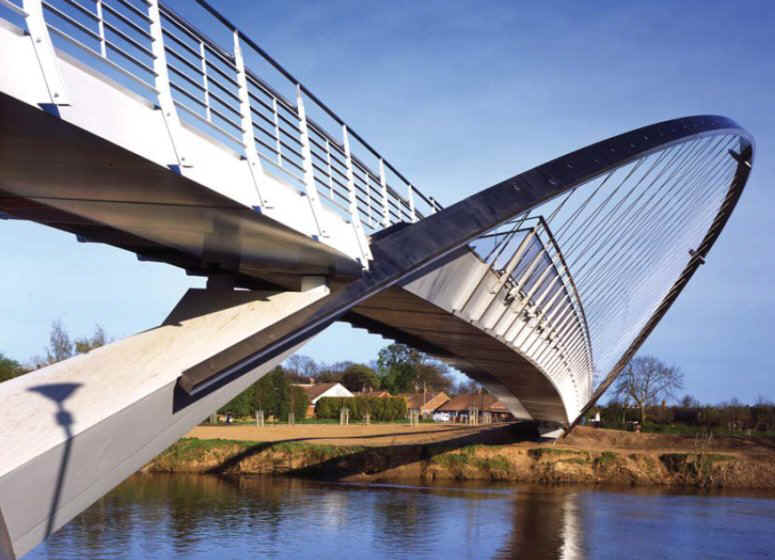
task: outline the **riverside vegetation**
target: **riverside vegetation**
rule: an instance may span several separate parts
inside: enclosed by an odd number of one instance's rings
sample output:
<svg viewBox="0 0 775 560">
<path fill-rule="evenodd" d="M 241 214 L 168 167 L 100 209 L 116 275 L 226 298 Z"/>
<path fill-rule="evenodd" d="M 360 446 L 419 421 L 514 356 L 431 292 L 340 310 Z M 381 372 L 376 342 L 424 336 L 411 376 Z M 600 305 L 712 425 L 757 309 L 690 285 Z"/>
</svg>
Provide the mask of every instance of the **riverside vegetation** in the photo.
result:
<svg viewBox="0 0 775 560">
<path fill-rule="evenodd" d="M 351 481 L 436 480 L 488 480 L 543 483 L 623 484 L 637 486 L 684 486 L 706 488 L 775 488 L 775 446 L 771 442 L 711 440 L 652 434 L 638 434 L 580 427 L 567 438 L 555 444 L 543 443 L 527 437 L 513 443 L 513 425 L 489 430 L 475 437 L 432 443 L 373 447 L 342 445 L 324 445 L 299 441 L 288 441 L 264 443 L 249 441 L 181 439 L 144 468 L 145 472 L 213 473 L 231 475 L 282 475 Z"/>
</svg>

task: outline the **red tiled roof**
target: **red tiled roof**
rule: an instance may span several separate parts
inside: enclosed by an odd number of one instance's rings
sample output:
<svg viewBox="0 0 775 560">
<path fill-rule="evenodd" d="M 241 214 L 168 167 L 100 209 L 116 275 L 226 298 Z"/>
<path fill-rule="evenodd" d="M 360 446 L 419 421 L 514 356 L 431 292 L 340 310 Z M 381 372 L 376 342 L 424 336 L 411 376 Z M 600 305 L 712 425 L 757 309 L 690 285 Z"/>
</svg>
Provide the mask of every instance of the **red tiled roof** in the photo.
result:
<svg viewBox="0 0 775 560">
<path fill-rule="evenodd" d="M 400 394 L 407 402 L 407 409 L 426 409 L 431 408 L 434 410 L 448 401 L 449 397 L 443 392 L 429 393 L 410 393 Z"/>
<path fill-rule="evenodd" d="M 508 412 L 507 408 L 493 396 L 488 394 L 481 395 L 477 394 L 464 394 L 454 397 L 448 401 L 437 410 L 440 412 L 462 412 L 467 411 L 471 408 L 475 407 L 480 409 L 480 411 L 497 412 Z"/>
</svg>

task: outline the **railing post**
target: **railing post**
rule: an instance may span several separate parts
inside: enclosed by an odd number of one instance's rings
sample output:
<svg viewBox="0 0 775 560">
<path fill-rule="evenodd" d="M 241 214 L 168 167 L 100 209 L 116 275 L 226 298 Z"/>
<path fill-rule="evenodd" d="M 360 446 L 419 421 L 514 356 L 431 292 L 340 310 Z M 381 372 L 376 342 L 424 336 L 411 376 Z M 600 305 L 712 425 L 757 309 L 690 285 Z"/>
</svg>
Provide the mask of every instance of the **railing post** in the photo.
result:
<svg viewBox="0 0 775 560">
<path fill-rule="evenodd" d="M 373 258 L 362 225 L 358 211 L 357 200 L 355 190 L 355 181 L 347 126 L 343 123 L 342 128 L 343 145 L 346 162 L 346 170 L 349 205 L 349 211 L 362 257 L 363 268 L 367 268 L 367 263 Z"/>
<path fill-rule="evenodd" d="M 276 151 L 277 163 L 279 167 L 283 167 L 281 135 L 279 121 L 279 117 L 277 99 L 272 96 L 273 114 L 274 128 L 276 143 Z"/>
<path fill-rule="evenodd" d="M 233 33 L 235 66 L 237 71 L 238 95 L 240 102 L 240 110 L 243 147 L 253 183 L 259 200 L 259 205 L 262 210 L 272 207 L 265 191 L 260 187 L 265 176 L 262 164 L 256 148 L 247 81 L 243 55 L 240 47 L 239 32 L 235 29 Z"/>
<path fill-rule="evenodd" d="M 417 219 L 415 206 L 413 192 L 413 188 L 411 184 L 408 184 L 408 203 L 409 203 L 411 222 L 417 222 Z"/>
<path fill-rule="evenodd" d="M 60 106 L 70 105 L 54 49 L 43 14 L 43 6 L 41 0 L 23 0 L 23 8 L 26 13 L 26 22 L 32 41 L 34 50 L 38 59 L 43 76 L 49 95 L 52 104 Z"/>
<path fill-rule="evenodd" d="M 206 50 L 204 45 L 204 41 L 199 41 L 200 60 L 202 73 L 204 93 L 205 115 L 207 121 L 211 121 L 212 117 L 211 113 L 210 104 L 209 84 L 207 68 Z"/>
<path fill-rule="evenodd" d="M 391 223 L 390 218 L 388 196 L 386 176 L 385 171 L 383 158 L 379 158 L 380 184 L 381 188 L 383 212 L 383 227 L 389 227 Z"/>
<path fill-rule="evenodd" d="M 100 53 L 102 57 L 107 58 L 107 52 L 105 34 L 104 18 L 103 13 L 102 0 L 96 0 L 96 12 L 98 20 L 98 32 L 100 39 Z"/>
<path fill-rule="evenodd" d="M 166 55 L 162 30 L 161 17 L 158 0 L 148 0 L 148 16 L 151 21 L 149 33 L 153 39 L 152 50 L 154 57 L 155 86 L 157 91 L 157 100 L 168 132 L 175 156 L 181 169 L 193 167 L 194 163 L 191 156 L 185 148 L 185 142 L 182 138 L 183 130 L 172 96 L 167 66 Z"/>
<path fill-rule="evenodd" d="M 315 184 L 314 172 L 311 151 L 306 114 L 303 102 L 301 86 L 297 83 L 297 108 L 299 121 L 300 137 L 303 160 L 305 189 L 316 224 L 317 230 L 321 237 L 328 237 L 329 235 L 322 221 L 322 209 Z"/>
</svg>

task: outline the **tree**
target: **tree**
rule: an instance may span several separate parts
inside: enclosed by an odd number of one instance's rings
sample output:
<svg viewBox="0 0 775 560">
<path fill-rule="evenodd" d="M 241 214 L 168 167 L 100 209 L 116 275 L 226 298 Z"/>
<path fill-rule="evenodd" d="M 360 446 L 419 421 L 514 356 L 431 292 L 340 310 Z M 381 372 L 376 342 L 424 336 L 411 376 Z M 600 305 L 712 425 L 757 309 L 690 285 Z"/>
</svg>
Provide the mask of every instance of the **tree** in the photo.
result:
<svg viewBox="0 0 775 560">
<path fill-rule="evenodd" d="M 425 389 L 433 391 L 449 390 L 453 385 L 446 366 L 423 353 L 402 344 L 392 344 L 380 350 L 377 362 L 379 372 L 381 387 L 394 394 Z"/>
<path fill-rule="evenodd" d="M 352 364 L 343 373 L 340 381 L 346 388 L 352 392 L 360 392 L 368 390 L 374 390 L 378 389 L 380 385 L 380 381 L 374 370 L 362 364 Z"/>
<path fill-rule="evenodd" d="M 320 369 L 319 365 L 310 357 L 298 354 L 295 354 L 286 360 L 285 366 L 286 376 L 296 383 L 308 383 L 310 379 L 316 376 Z"/>
<path fill-rule="evenodd" d="M 264 410 L 266 414 L 282 419 L 287 418 L 290 411 L 295 413 L 296 418 L 304 418 L 309 400 L 305 392 L 299 387 L 292 385 L 287 378 L 286 372 L 283 368 L 278 366 L 253 385 L 253 408 L 247 413 L 252 415 L 255 410 Z"/>
<path fill-rule="evenodd" d="M 73 356 L 74 348 L 70 338 L 61 321 L 56 319 L 52 324 L 49 340 L 49 346 L 46 350 L 46 360 L 49 365 L 66 359 Z"/>
<path fill-rule="evenodd" d="M 94 333 L 91 338 L 85 337 L 75 340 L 74 345 L 75 353 L 80 354 L 87 353 L 92 350 L 105 345 L 108 341 L 107 336 L 103 328 L 99 324 L 96 325 Z"/>
<path fill-rule="evenodd" d="M 645 423 L 646 417 L 646 407 L 656 405 L 660 400 L 668 398 L 675 398 L 675 392 L 683 388 L 683 374 L 677 367 L 669 366 L 652 356 L 645 356 L 632 359 L 620 374 L 614 387 L 614 399 L 638 406 L 640 410 L 641 424 Z"/>
<path fill-rule="evenodd" d="M 381 349 L 378 354 L 378 365 L 380 373 L 380 381 L 383 388 L 394 394 L 410 391 L 413 387 L 417 374 L 416 368 L 420 361 L 420 353 L 406 345 L 395 343 Z"/>
<path fill-rule="evenodd" d="M 7 357 L 0 353 L 0 382 L 6 381 L 25 373 L 24 368 L 16 361 Z"/>
<path fill-rule="evenodd" d="M 344 373 L 350 366 L 354 365 L 354 363 L 350 361 L 341 361 L 330 365 L 320 364 L 316 377 L 316 381 L 319 383 L 329 383 L 340 382 Z"/>
<path fill-rule="evenodd" d="M 439 391 L 450 392 L 454 384 L 448 373 L 448 367 L 444 363 L 426 358 L 417 367 L 416 387 L 418 391 L 424 387 L 431 391 L 435 392 Z"/>
</svg>

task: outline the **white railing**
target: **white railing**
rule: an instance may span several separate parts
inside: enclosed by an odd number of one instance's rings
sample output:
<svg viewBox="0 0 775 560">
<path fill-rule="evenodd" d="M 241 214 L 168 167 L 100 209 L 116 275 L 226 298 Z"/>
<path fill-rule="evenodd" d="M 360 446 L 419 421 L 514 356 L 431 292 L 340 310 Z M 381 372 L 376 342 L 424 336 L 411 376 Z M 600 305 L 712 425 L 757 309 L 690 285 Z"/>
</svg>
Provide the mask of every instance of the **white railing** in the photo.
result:
<svg viewBox="0 0 775 560">
<path fill-rule="evenodd" d="M 233 40 L 228 47 L 217 44 L 171 9 L 152 0 L 0 0 L 0 17 L 26 19 L 29 5 L 40 7 L 54 46 L 103 72 L 160 106 L 167 94 L 177 118 L 237 152 L 262 171 L 282 179 L 312 198 L 313 206 L 318 199 L 366 232 L 374 232 L 399 222 L 414 222 L 440 207 L 431 197 L 426 197 L 348 125 L 264 51 L 203 0 L 196 0 L 213 23 L 213 31 L 223 36 L 225 30 Z M 262 192 L 259 178 L 256 184 L 262 203 L 271 208 L 271 193 Z M 288 88 L 296 95 L 282 95 L 277 89 Z M 266 68 L 268 72 L 259 72 L 252 63 Z"/>
<path fill-rule="evenodd" d="M 498 282 L 491 289 L 493 302 L 499 292 L 505 294 L 505 300 L 517 317 L 503 329 L 503 338 L 515 345 L 522 345 L 534 331 L 543 336 L 534 338 L 523 350 L 539 359 L 547 356 L 551 348 L 557 349 L 581 371 L 593 369 L 590 341 L 584 309 L 573 278 L 557 243 L 545 220 L 541 216 L 531 217 L 519 216 L 476 239 L 471 247 L 499 276 Z"/>
</svg>

